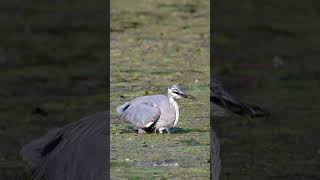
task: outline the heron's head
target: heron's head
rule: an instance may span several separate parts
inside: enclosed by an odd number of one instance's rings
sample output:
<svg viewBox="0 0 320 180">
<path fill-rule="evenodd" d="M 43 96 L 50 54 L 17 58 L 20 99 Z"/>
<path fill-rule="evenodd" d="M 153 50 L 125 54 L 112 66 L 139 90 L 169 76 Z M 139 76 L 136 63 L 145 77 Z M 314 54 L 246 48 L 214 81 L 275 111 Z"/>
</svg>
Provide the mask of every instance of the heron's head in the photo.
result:
<svg viewBox="0 0 320 180">
<path fill-rule="evenodd" d="M 178 85 L 174 85 L 168 88 L 168 94 L 172 97 L 178 99 L 182 98 L 186 98 L 191 99 L 192 97 L 192 96 L 187 94 L 182 90 L 181 89 Z"/>
</svg>

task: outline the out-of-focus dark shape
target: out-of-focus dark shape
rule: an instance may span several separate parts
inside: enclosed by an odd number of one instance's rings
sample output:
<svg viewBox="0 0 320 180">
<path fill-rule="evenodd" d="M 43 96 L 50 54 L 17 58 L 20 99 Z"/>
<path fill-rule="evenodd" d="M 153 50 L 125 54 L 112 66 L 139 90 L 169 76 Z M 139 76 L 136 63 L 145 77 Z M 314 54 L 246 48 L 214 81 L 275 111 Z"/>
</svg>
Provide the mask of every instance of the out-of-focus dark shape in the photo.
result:
<svg viewBox="0 0 320 180">
<path fill-rule="evenodd" d="M 274 56 L 272 60 L 272 63 L 273 67 L 279 69 L 287 67 L 286 66 L 285 62 L 284 61 L 281 57 L 277 56 Z"/>
<path fill-rule="evenodd" d="M 36 107 L 32 112 L 32 114 L 38 114 L 42 116 L 48 116 L 48 112 L 43 109 L 39 107 Z"/>
<path fill-rule="evenodd" d="M 216 116 L 222 116 L 227 115 L 227 111 L 230 111 L 241 116 L 245 117 L 249 117 L 251 118 L 268 116 L 271 114 L 263 108 L 257 105 L 248 104 L 240 101 L 239 99 L 232 95 L 227 91 L 224 88 L 222 84 L 217 78 L 213 78 L 213 84 L 211 88 L 211 93 L 210 100 L 213 104 L 213 115 Z"/>
<path fill-rule="evenodd" d="M 218 137 L 217 137 L 215 132 L 213 128 L 213 125 L 210 126 L 211 130 L 210 147 L 210 174 L 211 180 L 219 180 L 220 178 L 221 168 L 221 164 L 220 147 L 220 143 Z"/>
<path fill-rule="evenodd" d="M 221 168 L 220 145 L 218 137 L 217 137 L 213 128 L 213 119 L 217 117 L 223 117 L 229 115 L 228 111 L 230 111 L 241 116 L 253 118 L 258 117 L 268 116 L 270 112 L 268 112 L 261 107 L 256 105 L 247 104 L 242 102 L 225 90 L 221 82 L 217 78 L 213 78 L 211 86 L 211 91 L 210 98 L 212 109 L 213 114 L 211 114 L 211 126 L 210 124 L 211 129 L 210 154 L 211 180 L 219 180 L 220 176 Z"/>
<path fill-rule="evenodd" d="M 109 112 L 100 112 L 95 114 L 88 116 L 66 126 L 49 131 L 46 135 L 38 139 L 23 147 L 21 154 L 23 158 L 31 162 L 32 168 L 32 180 L 62 180 L 66 179 L 71 180 L 103 180 L 107 179 L 108 173 L 108 153 L 109 131 L 108 124 Z"/>
</svg>

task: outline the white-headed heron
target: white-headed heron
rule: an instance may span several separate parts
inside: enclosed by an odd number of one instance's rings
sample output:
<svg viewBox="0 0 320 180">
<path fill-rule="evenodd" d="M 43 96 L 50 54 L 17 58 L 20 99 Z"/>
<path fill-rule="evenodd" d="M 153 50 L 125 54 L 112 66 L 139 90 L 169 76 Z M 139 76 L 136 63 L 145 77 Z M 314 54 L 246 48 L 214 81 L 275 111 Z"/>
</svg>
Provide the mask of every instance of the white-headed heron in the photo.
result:
<svg viewBox="0 0 320 180">
<path fill-rule="evenodd" d="M 137 98 L 118 107 L 116 110 L 120 117 L 120 119 L 125 120 L 131 123 L 138 132 L 138 133 L 153 132 L 159 131 L 161 134 L 165 129 L 169 134 L 169 128 L 174 127 L 177 125 L 179 117 L 179 107 L 175 99 L 183 98 L 187 98 L 191 99 L 193 96 L 187 95 L 178 85 L 174 85 L 168 88 L 167 95 L 156 95 L 144 96 Z"/>
</svg>

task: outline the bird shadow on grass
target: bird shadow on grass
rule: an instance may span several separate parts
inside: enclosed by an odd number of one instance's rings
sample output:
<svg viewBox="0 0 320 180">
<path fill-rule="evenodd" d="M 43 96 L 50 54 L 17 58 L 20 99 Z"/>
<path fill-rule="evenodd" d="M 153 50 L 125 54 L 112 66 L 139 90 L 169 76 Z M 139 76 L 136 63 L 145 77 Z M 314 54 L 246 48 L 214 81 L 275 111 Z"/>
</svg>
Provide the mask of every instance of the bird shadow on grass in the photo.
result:
<svg viewBox="0 0 320 180">
<path fill-rule="evenodd" d="M 208 132 L 211 130 L 197 129 L 185 128 L 173 127 L 175 128 L 170 128 L 169 130 L 171 134 L 177 134 L 194 133 L 201 133 Z M 121 131 L 121 135 L 123 133 L 136 133 L 138 134 L 137 130 L 130 128 L 126 129 L 122 129 Z M 149 132 L 146 134 L 155 133 L 153 132 Z M 165 132 L 164 130 L 163 133 L 167 134 L 166 130 Z M 156 133 L 159 134 L 159 132 Z M 144 134 L 143 132 L 142 134 Z"/>
<path fill-rule="evenodd" d="M 170 133 L 177 134 L 191 133 L 196 132 L 201 133 L 205 132 L 209 132 L 211 130 L 198 129 L 184 128 L 174 127 L 176 128 L 171 128 L 169 129 Z"/>
</svg>

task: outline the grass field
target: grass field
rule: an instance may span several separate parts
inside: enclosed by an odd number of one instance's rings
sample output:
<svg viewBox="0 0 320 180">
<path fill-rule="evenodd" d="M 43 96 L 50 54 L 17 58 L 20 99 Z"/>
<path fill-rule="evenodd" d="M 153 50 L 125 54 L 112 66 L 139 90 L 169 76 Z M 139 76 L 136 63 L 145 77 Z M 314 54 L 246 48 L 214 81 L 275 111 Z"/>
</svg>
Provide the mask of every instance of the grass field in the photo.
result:
<svg viewBox="0 0 320 180">
<path fill-rule="evenodd" d="M 209 179 L 209 136 L 210 132 L 209 119 L 209 48 L 209 1 L 171 1 L 152 1 L 148 0 L 130 1 L 121 0 L 111 2 L 111 97 L 111 140 L 110 144 L 111 148 L 111 179 L 181 179 L 187 178 Z M 154 134 L 138 135 L 128 128 L 128 124 L 119 120 L 114 109 L 125 102 L 139 96 L 157 94 L 167 94 L 167 87 L 179 82 L 191 95 L 196 97 L 195 101 L 179 100 L 180 112 L 179 128 L 176 133 L 168 134 Z"/>
</svg>

